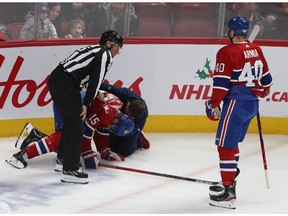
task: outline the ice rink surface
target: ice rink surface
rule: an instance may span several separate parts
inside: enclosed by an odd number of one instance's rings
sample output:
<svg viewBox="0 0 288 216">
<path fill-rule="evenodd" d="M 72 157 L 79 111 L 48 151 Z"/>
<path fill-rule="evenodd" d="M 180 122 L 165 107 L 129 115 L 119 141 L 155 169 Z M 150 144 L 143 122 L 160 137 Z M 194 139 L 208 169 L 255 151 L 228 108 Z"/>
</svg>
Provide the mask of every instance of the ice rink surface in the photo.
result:
<svg viewBox="0 0 288 216">
<path fill-rule="evenodd" d="M 288 136 L 274 135 L 263 135 L 266 151 L 270 189 L 266 189 L 266 184 L 259 138 L 258 134 L 248 134 L 240 147 L 240 156 L 239 167 L 241 171 L 237 183 L 237 193 L 236 210 L 218 208 L 209 206 L 208 185 L 188 181 L 101 167 L 95 170 L 86 170 L 89 174 L 90 183 L 86 185 L 69 184 L 60 182 L 60 174 L 54 171 L 56 153 L 50 153 L 28 161 L 28 167 L 24 169 L 15 169 L 4 161 L 19 150 L 13 146 L 17 138 L 0 138 L 0 164 L 1 168 L 0 183 L 0 213 L 5 214 L 85 214 L 226 214 L 273 214 L 288 213 L 287 199 L 288 189 L 287 185 L 288 173 Z M 120 166 L 204 180 L 219 181 L 220 177 L 218 169 L 218 156 L 214 142 L 214 134 L 150 134 L 146 134 L 151 142 L 151 148 L 147 150 L 139 150 L 123 162 L 114 162 L 100 161 L 104 163 L 108 163 Z"/>
</svg>

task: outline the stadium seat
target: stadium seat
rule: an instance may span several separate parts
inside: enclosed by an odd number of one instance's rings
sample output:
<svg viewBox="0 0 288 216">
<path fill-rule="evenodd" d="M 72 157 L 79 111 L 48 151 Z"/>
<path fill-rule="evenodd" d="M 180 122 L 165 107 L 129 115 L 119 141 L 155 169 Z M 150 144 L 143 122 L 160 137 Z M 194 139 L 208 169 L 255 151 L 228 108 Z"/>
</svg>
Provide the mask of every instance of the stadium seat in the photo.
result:
<svg viewBox="0 0 288 216">
<path fill-rule="evenodd" d="M 169 7 L 164 3 L 154 2 L 150 2 L 152 3 L 146 2 L 148 3 L 138 3 L 136 7 L 136 14 L 138 15 L 139 19 L 140 20 L 144 19 L 146 20 L 148 19 L 168 21 L 169 17 Z"/>
<path fill-rule="evenodd" d="M 168 22 L 160 20 L 139 20 L 139 36 L 152 37 L 167 37 L 171 36 L 170 33 L 170 26 Z"/>
<path fill-rule="evenodd" d="M 69 21 L 64 20 L 62 21 L 61 22 L 60 31 L 61 31 L 59 35 L 59 37 L 63 38 L 65 35 L 69 34 L 69 28 L 68 30 L 69 25 Z"/>
<path fill-rule="evenodd" d="M 174 19 L 177 21 L 193 19 L 209 19 L 214 20 L 216 12 L 219 6 L 219 3 L 198 3 L 195 2 L 191 3 L 176 3 L 173 8 Z"/>
<path fill-rule="evenodd" d="M 19 39 L 21 30 L 24 24 L 25 23 L 11 23 L 6 26 L 10 29 L 11 37 L 12 40 L 16 40 Z"/>
<path fill-rule="evenodd" d="M 174 32 L 174 36 L 179 37 L 216 37 L 216 30 L 214 25 L 212 22 L 200 20 L 183 20 L 181 21 L 180 21 L 175 24 Z"/>
</svg>

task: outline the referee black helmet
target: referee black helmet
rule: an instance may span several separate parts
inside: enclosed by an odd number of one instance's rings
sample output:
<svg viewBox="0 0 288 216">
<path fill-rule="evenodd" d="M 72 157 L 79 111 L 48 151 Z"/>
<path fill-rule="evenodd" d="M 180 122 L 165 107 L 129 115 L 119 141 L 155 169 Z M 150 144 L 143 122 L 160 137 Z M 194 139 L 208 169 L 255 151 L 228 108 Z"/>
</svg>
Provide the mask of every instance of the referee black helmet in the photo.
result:
<svg viewBox="0 0 288 216">
<path fill-rule="evenodd" d="M 111 30 L 106 30 L 102 35 L 100 39 L 100 45 L 104 45 L 105 47 L 105 45 L 108 40 L 112 42 L 113 43 L 117 43 L 122 49 L 123 43 L 123 39 L 119 33 L 115 31 Z"/>
</svg>

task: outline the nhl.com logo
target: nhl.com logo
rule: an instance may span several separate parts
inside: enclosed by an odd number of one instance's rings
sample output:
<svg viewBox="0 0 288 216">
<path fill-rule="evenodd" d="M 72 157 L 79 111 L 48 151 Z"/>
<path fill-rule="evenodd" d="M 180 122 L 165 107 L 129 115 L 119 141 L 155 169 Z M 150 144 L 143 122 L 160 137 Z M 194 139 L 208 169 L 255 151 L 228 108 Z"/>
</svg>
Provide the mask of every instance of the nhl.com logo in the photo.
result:
<svg viewBox="0 0 288 216">
<path fill-rule="evenodd" d="M 211 94 L 212 88 L 211 84 L 210 85 L 198 84 L 194 84 L 190 83 L 192 84 L 186 84 L 182 85 L 176 84 L 172 84 L 171 91 L 169 96 L 169 100 L 176 100 L 174 99 L 183 100 L 189 100 L 194 97 L 196 101 L 197 100 L 207 100 L 211 98 Z M 195 72 L 197 74 L 193 77 L 201 80 L 212 79 L 213 77 L 213 71 L 211 68 L 211 61 L 207 58 L 206 57 L 204 65 L 201 67 Z"/>
</svg>

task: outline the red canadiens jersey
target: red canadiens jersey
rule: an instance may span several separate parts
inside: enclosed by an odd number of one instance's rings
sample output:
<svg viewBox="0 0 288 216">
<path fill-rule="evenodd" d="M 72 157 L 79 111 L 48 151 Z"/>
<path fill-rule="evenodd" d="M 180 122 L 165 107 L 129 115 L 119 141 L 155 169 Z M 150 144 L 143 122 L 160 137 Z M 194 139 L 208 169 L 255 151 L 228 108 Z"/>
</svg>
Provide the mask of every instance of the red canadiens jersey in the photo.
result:
<svg viewBox="0 0 288 216">
<path fill-rule="evenodd" d="M 255 99 L 258 91 L 263 91 L 264 88 L 269 88 L 272 84 L 272 78 L 270 74 L 267 62 L 260 47 L 256 43 L 242 42 L 244 43 L 232 44 L 228 45 L 220 49 L 217 54 L 216 59 L 216 65 L 214 70 L 213 79 L 213 90 L 211 99 L 211 103 L 213 108 L 219 106 L 220 102 L 226 97 L 232 99 L 248 100 Z"/>
<path fill-rule="evenodd" d="M 105 98 L 106 102 L 104 103 L 99 100 L 96 98 L 92 101 L 91 105 L 88 110 L 87 116 L 85 122 L 87 125 L 95 130 L 97 128 L 107 128 L 112 122 L 115 116 L 116 111 L 121 109 L 123 105 L 119 98 L 112 94 L 108 93 L 107 93 Z"/>
</svg>

